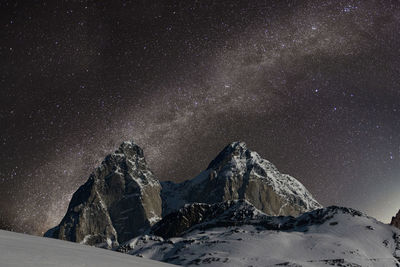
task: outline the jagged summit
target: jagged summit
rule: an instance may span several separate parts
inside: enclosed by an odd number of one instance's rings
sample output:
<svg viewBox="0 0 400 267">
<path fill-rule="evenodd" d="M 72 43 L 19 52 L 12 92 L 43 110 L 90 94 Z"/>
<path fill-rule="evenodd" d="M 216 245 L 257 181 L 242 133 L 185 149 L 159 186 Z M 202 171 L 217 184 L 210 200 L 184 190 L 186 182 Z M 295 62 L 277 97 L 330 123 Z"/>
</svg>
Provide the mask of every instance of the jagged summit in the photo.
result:
<svg viewBox="0 0 400 267">
<path fill-rule="evenodd" d="M 117 154 L 126 156 L 127 157 L 140 157 L 144 158 L 144 154 L 142 149 L 133 141 L 126 141 L 122 142 L 117 150 L 113 153 L 111 154 L 117 155 Z"/>
<path fill-rule="evenodd" d="M 90 176 L 87 182 L 78 189 L 73 196 L 65 216 L 59 225 L 47 232 L 46 236 L 88 244 L 112 248 L 134 237 L 149 231 L 152 226 L 167 215 L 178 210 L 187 204 L 200 205 L 208 205 L 222 203 L 235 203 L 231 201 L 242 200 L 237 203 L 246 203 L 268 215 L 290 215 L 295 216 L 301 213 L 322 207 L 304 187 L 301 183 L 289 175 L 281 174 L 272 163 L 263 159 L 255 152 L 249 150 L 244 142 L 234 142 L 224 148 L 205 170 L 193 179 L 177 184 L 173 182 L 159 182 L 148 167 L 142 149 L 132 141 L 122 143 L 114 153 L 107 155 L 102 163 Z M 238 205 L 231 209 L 242 209 Z"/>
<path fill-rule="evenodd" d="M 234 157 L 241 159 L 243 158 L 250 157 L 250 152 L 247 148 L 247 146 L 244 142 L 236 141 L 238 142 L 233 142 L 225 147 L 217 156 L 214 160 L 212 160 L 207 168 L 208 169 L 214 168 L 219 165 L 223 165 L 226 160 L 230 160 Z"/>
<path fill-rule="evenodd" d="M 161 203 L 160 194 L 161 186 L 147 166 L 142 149 L 133 142 L 124 142 L 114 153 L 107 155 L 102 163 L 90 176 L 87 182 L 74 193 L 65 216 L 59 226 L 47 232 L 46 236 L 93 245 L 112 247 L 117 246 L 119 242 L 123 242 L 143 232 L 160 219 L 161 215 Z"/>
<path fill-rule="evenodd" d="M 129 176 L 138 183 L 151 184 L 158 184 L 158 181 L 154 175 L 147 166 L 147 163 L 145 159 L 143 150 L 133 141 L 124 141 L 115 152 L 105 157 L 105 161 L 109 160 L 109 158 L 114 158 L 118 160 L 122 165 L 126 165 L 131 173 L 125 173 L 128 174 L 134 174 Z"/>
<path fill-rule="evenodd" d="M 163 216 L 182 207 L 184 204 L 197 202 L 202 203 L 216 203 L 229 200 L 244 199 L 250 202 L 258 209 L 270 215 L 295 215 L 322 207 L 301 183 L 294 178 L 288 175 L 280 173 L 272 163 L 262 158 L 259 154 L 248 149 L 245 143 L 241 142 L 234 142 L 224 148 L 202 173 L 193 179 L 177 184 L 170 182 L 162 182 Z"/>
<path fill-rule="evenodd" d="M 247 164 L 252 164 L 260 162 L 263 162 L 264 164 L 268 164 L 271 169 L 276 169 L 275 165 L 270 162 L 266 160 L 261 158 L 261 157 L 258 153 L 247 148 L 246 143 L 239 141 L 233 142 L 225 147 L 217 156 L 214 160 L 211 161 L 207 168 L 208 169 L 216 169 L 225 166 L 229 162 L 233 163 L 232 165 L 239 168 Z"/>
</svg>

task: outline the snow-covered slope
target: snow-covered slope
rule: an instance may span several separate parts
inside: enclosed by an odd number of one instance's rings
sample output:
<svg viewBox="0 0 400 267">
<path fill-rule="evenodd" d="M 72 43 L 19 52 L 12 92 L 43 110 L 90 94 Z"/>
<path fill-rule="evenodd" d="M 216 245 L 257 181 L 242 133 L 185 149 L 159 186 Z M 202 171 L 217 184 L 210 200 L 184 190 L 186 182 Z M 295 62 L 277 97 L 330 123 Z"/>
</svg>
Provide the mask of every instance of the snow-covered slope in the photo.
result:
<svg viewBox="0 0 400 267">
<path fill-rule="evenodd" d="M 195 203 L 193 207 L 187 206 L 170 218 L 167 224 L 171 225 L 180 221 L 190 220 L 190 209 L 202 209 L 200 222 L 194 224 L 175 237 L 167 239 L 152 235 L 145 235 L 132 240 L 120 248 L 122 252 L 171 263 L 187 266 L 195 265 L 206 266 L 343 266 L 400 266 L 397 258 L 400 254 L 400 231 L 392 226 L 386 225 L 357 211 L 351 209 L 338 207 L 330 207 L 306 213 L 296 218 L 289 216 L 268 216 L 257 210 L 248 202 L 231 202 L 225 204 L 226 210 L 221 212 L 222 204 L 210 205 L 206 206 Z M 163 227 L 161 221 L 152 228 Z M 216 216 L 207 216 L 211 214 Z"/>
<path fill-rule="evenodd" d="M 53 239 L 39 237 L 16 233 L 0 230 L 0 266 L 3 267 L 78 267 L 109 267 L 113 266 L 118 267 L 141 267 L 172 266 L 172 265 L 132 256 L 119 253 L 103 249 L 88 246 L 70 242 Z"/>
</svg>

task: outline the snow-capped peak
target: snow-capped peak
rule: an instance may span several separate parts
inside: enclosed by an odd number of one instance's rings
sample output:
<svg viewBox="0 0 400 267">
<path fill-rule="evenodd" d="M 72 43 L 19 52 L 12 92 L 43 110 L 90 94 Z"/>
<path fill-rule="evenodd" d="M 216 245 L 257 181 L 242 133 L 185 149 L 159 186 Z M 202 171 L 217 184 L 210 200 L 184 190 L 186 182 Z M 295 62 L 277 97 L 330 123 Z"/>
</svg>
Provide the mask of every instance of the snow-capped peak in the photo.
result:
<svg viewBox="0 0 400 267">
<path fill-rule="evenodd" d="M 257 208 L 270 215 L 297 215 L 302 212 L 313 210 L 322 207 L 301 183 L 291 176 L 280 173 L 272 163 L 262 158 L 259 154 L 248 149 L 244 142 L 233 142 L 224 148 L 202 173 L 193 179 L 179 184 L 175 184 L 171 182 L 162 182 L 163 214 L 165 215 L 181 207 L 186 203 L 191 203 L 195 202 L 204 203 L 216 203 L 231 200 L 244 199 L 250 202 Z"/>
<path fill-rule="evenodd" d="M 212 169 L 216 168 L 220 165 L 222 165 L 226 163 L 226 161 L 232 160 L 234 158 L 239 160 L 248 158 L 250 156 L 250 152 L 247 148 L 247 146 L 244 142 L 236 141 L 238 142 L 233 142 L 225 147 L 217 156 L 214 160 L 213 159 L 207 168 L 208 169 Z"/>
<path fill-rule="evenodd" d="M 274 164 L 262 158 L 258 153 L 247 148 L 247 145 L 243 142 L 237 141 L 239 142 L 234 142 L 225 147 L 217 156 L 214 160 L 212 160 L 206 170 L 217 170 L 228 167 L 232 169 L 243 170 L 248 166 L 259 164 L 264 166 L 268 169 L 277 170 Z"/>
</svg>

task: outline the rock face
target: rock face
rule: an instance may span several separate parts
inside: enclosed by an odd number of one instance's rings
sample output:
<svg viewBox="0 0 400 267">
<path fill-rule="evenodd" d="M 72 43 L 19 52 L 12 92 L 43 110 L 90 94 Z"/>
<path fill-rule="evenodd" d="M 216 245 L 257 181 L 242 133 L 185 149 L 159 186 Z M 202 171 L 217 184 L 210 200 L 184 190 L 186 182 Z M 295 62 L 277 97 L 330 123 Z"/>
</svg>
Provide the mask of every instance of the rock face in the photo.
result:
<svg viewBox="0 0 400 267">
<path fill-rule="evenodd" d="M 276 230 L 287 231 L 308 226 L 321 224 L 332 218 L 336 214 L 340 212 L 356 216 L 364 216 L 361 212 L 349 208 L 333 206 L 305 213 L 298 217 L 288 216 L 270 216 L 257 209 L 250 203 L 246 200 L 234 200 L 213 204 L 197 203 L 187 204 L 182 208 L 175 212 L 169 214 L 151 228 L 150 234 L 164 238 L 179 237 L 197 230 L 204 231 L 209 229 L 221 227 L 237 227 L 245 225 L 249 225 L 258 226 L 268 230 Z"/>
<path fill-rule="evenodd" d="M 78 189 L 73 196 L 65 216 L 58 226 L 48 231 L 45 236 L 109 248 L 113 248 L 137 236 L 149 231 L 153 225 L 167 215 L 180 209 L 186 204 L 194 204 L 184 207 L 187 211 L 183 217 L 190 220 L 175 227 L 176 220 L 170 227 L 172 232 L 162 235 L 167 236 L 176 235 L 206 217 L 212 217 L 228 208 L 233 211 L 257 209 L 268 215 L 288 215 L 295 216 L 301 213 L 313 210 L 322 207 L 300 183 L 290 175 L 281 174 L 273 164 L 261 158 L 258 154 L 247 149 L 245 144 L 241 142 L 236 142 L 229 145 L 209 164 L 208 168 L 193 179 L 178 184 L 171 182 L 159 182 L 147 166 L 142 149 L 132 142 L 124 142 L 116 152 L 107 156 L 100 166 L 90 176 L 87 182 Z M 164 220 L 164 230 L 167 224 L 168 220 Z"/>
<path fill-rule="evenodd" d="M 394 218 L 393 216 L 390 224 L 398 228 L 400 228 L 400 209 L 399 211 Z"/>
<path fill-rule="evenodd" d="M 253 204 L 256 208 L 269 215 L 290 215 L 295 216 L 301 213 L 317 209 L 322 207 L 312 196 L 303 185 L 294 178 L 288 175 L 280 173 L 274 165 L 270 162 L 261 158 L 258 153 L 250 151 L 243 142 L 234 142 L 223 149 L 219 154 L 200 175 L 191 180 L 178 184 L 171 182 L 162 182 L 163 215 L 166 215 L 172 211 L 177 210 L 187 203 L 217 203 L 232 200 L 244 199 Z"/>
<path fill-rule="evenodd" d="M 161 218 L 162 205 L 160 195 L 161 186 L 147 166 L 142 149 L 132 142 L 124 142 L 115 153 L 107 156 L 100 166 L 90 176 L 87 182 L 75 192 L 69 205 L 67 213 L 58 226 L 48 231 L 45 236 L 93 245 L 103 246 L 109 248 L 118 246 L 118 243 L 124 242 L 146 230 Z"/>
<path fill-rule="evenodd" d="M 235 225 L 251 224 L 251 223 L 262 219 L 267 216 L 255 208 L 255 207 L 245 200 L 234 200 L 213 204 L 197 203 L 187 204 L 179 210 L 171 213 L 166 216 L 160 221 L 152 227 L 151 232 L 152 234 L 166 238 L 176 237 L 180 236 L 190 229 L 193 230 L 197 227 L 202 226 L 202 229 L 214 227 L 223 227 Z"/>
</svg>

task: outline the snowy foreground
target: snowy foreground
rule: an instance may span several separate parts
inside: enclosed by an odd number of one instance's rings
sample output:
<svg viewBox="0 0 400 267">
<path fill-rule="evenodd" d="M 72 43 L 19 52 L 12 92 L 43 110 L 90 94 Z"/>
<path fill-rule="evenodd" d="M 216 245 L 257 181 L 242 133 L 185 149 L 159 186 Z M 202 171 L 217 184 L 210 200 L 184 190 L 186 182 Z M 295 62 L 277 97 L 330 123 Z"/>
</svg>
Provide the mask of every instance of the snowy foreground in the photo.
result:
<svg viewBox="0 0 400 267">
<path fill-rule="evenodd" d="M 57 266 L 73 267 L 77 266 L 116 267 L 135 267 L 172 266 L 160 261 L 187 266 L 332 266 L 360 266 L 364 267 L 375 266 L 399 266 L 400 246 L 400 231 L 392 226 L 386 225 L 351 209 L 336 207 L 330 207 L 303 214 L 296 218 L 267 216 L 245 202 L 235 202 L 229 209 L 209 220 L 205 216 L 202 223 L 197 223 L 179 237 L 164 238 L 152 235 L 139 236 L 119 248 L 122 253 L 54 239 L 37 237 L 0 230 L 0 267 L 30 266 L 35 267 Z M 167 227 L 176 222 L 172 214 L 167 222 L 159 227 Z M 242 216 L 244 220 L 237 219 Z"/>
<path fill-rule="evenodd" d="M 118 267 L 145 267 L 168 266 L 172 265 L 119 253 L 103 249 L 88 246 L 70 242 L 53 239 L 39 237 L 16 233 L 0 230 L 0 267 L 46 267 L 50 266 L 55 267 L 109 267 L 113 266 Z"/>
<path fill-rule="evenodd" d="M 398 259 L 400 255 L 400 231 L 394 227 L 384 224 L 357 211 L 345 208 L 330 207 L 303 214 L 297 218 L 281 217 L 265 217 L 260 213 L 252 213 L 253 222 L 241 226 L 215 227 L 218 223 L 229 224 L 229 218 L 224 214 L 220 217 L 198 225 L 185 233 L 180 237 L 165 239 L 157 236 L 145 235 L 130 241 L 124 248 L 125 253 L 142 256 L 148 258 L 186 266 L 300 266 L 400 266 Z"/>
</svg>

